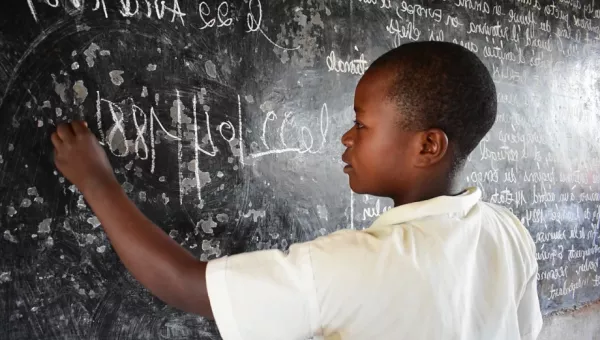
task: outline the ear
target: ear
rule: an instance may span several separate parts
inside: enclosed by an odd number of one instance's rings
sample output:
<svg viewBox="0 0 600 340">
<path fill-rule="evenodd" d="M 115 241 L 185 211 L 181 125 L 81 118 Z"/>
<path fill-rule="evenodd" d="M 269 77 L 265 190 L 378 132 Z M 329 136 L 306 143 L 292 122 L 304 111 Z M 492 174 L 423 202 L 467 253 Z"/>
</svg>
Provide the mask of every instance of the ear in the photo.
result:
<svg viewBox="0 0 600 340">
<path fill-rule="evenodd" d="M 419 139 L 419 143 L 420 151 L 417 157 L 415 166 L 419 167 L 428 167 L 438 163 L 443 159 L 447 152 L 449 143 L 446 133 L 440 129 L 431 129 L 420 132 Z"/>
</svg>

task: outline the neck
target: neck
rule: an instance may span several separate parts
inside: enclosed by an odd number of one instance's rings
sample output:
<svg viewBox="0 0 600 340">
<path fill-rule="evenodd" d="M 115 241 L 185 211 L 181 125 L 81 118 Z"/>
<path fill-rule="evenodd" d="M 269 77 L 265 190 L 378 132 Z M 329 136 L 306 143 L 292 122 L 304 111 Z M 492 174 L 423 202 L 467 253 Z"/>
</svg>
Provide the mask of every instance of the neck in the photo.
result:
<svg viewBox="0 0 600 340">
<path fill-rule="evenodd" d="M 451 178 L 437 177 L 437 181 L 430 178 L 422 181 L 418 181 L 412 186 L 415 190 L 410 190 L 404 191 L 393 197 L 391 197 L 394 201 L 394 205 L 395 207 L 406 204 L 428 200 L 440 196 L 448 196 L 460 194 L 460 190 L 457 190 L 455 184 L 455 179 Z"/>
</svg>

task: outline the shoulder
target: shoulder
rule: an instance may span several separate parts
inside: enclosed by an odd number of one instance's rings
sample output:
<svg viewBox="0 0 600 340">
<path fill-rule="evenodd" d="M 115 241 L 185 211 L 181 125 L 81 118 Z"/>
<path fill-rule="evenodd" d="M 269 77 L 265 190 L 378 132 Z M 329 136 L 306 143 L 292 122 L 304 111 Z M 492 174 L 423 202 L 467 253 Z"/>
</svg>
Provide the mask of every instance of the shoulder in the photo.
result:
<svg viewBox="0 0 600 340">
<path fill-rule="evenodd" d="M 523 260 L 524 261 L 537 268 L 537 262 L 535 259 L 536 246 L 530 232 L 513 212 L 506 208 L 495 204 L 481 202 L 479 204 L 486 220 L 487 221 L 495 221 L 500 229 L 518 250 Z"/>
<path fill-rule="evenodd" d="M 535 249 L 534 243 L 528 230 L 514 213 L 506 207 L 490 203 L 480 202 L 479 204 L 484 216 L 490 219 L 496 219 L 498 223 L 503 226 L 508 230 L 513 232 L 530 246 L 531 246 Z"/>
</svg>

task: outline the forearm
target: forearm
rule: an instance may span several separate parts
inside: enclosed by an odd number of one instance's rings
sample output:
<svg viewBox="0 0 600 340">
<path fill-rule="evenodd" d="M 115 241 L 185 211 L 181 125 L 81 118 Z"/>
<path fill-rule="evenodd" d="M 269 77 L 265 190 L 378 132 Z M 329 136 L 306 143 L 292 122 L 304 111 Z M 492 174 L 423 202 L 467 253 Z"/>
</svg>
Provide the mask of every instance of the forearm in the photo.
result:
<svg viewBox="0 0 600 340">
<path fill-rule="evenodd" d="M 103 226 L 115 250 L 124 264 L 137 280 L 154 294 L 166 303 L 180 309 L 212 318 L 211 310 L 206 290 L 206 283 L 205 276 L 206 264 L 197 260 L 164 232 L 141 213 L 125 194 L 116 181 L 111 185 L 104 185 L 84 192 L 84 196 Z"/>
</svg>

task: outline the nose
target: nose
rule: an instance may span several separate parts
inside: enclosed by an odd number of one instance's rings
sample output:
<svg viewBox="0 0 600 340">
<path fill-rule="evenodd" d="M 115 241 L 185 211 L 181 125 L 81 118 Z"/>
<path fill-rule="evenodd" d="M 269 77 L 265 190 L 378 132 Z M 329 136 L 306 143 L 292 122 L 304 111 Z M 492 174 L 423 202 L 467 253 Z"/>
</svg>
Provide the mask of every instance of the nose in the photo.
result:
<svg viewBox="0 0 600 340">
<path fill-rule="evenodd" d="M 344 146 L 348 148 L 352 147 L 354 142 L 354 137 L 353 135 L 354 127 L 353 127 L 347 131 L 342 137 L 341 141 Z"/>
</svg>

